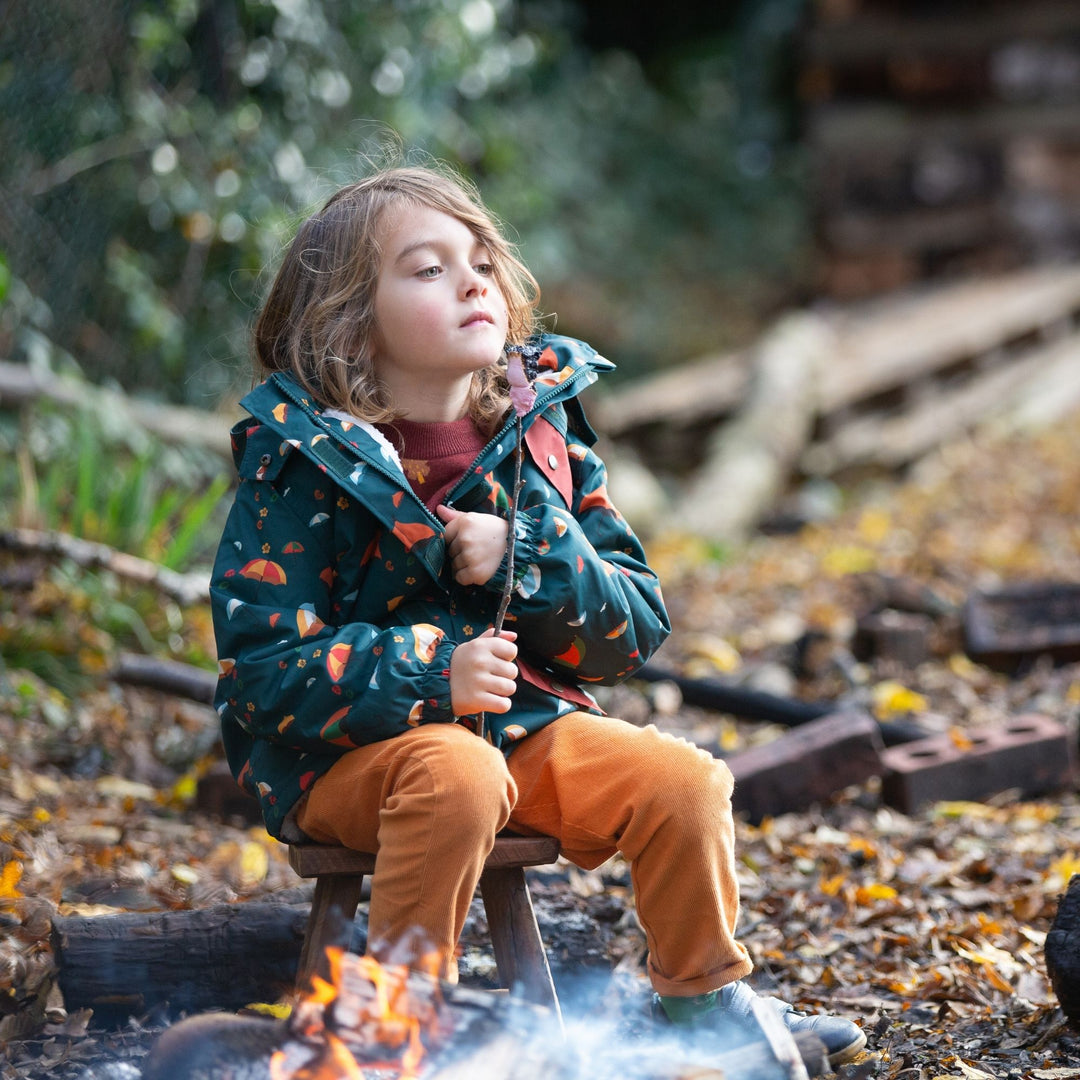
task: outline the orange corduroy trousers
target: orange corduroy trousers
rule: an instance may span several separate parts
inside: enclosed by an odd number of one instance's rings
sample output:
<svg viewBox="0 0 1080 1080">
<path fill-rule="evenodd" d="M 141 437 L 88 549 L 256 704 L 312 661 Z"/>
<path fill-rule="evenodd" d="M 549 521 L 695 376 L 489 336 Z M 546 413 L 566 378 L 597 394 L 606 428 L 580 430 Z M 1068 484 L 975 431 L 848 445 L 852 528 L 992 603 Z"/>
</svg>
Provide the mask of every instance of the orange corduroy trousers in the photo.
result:
<svg viewBox="0 0 1080 1080">
<path fill-rule="evenodd" d="M 392 955 L 394 942 L 422 939 L 442 956 L 448 973 L 456 969 L 452 958 L 485 860 L 500 829 L 558 837 L 564 857 L 585 869 L 595 868 L 619 851 L 629 863 L 637 915 L 647 938 L 649 975 L 655 990 L 664 995 L 689 996 L 707 992 L 750 973 L 752 966 L 746 951 L 733 937 L 740 903 L 735 869 L 731 771 L 705 751 L 650 726 L 639 728 L 620 720 L 577 712 L 566 714 L 518 744 L 508 758 L 460 725 L 422 725 L 397 737 L 348 752 L 314 784 L 297 816 L 298 825 L 314 840 L 378 853 L 369 909 L 368 941 L 375 956 Z"/>
</svg>

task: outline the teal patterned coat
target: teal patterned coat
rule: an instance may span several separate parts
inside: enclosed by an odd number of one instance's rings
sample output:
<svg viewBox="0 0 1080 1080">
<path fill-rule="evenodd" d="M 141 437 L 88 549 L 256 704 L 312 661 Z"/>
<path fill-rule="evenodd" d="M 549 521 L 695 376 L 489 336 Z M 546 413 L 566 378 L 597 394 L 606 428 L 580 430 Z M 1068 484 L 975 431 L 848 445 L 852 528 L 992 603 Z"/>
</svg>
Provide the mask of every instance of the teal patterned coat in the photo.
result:
<svg viewBox="0 0 1080 1080">
<path fill-rule="evenodd" d="M 290 813 L 309 786 L 349 749 L 393 737 L 418 724 L 455 721 L 477 729 L 476 717 L 455 717 L 450 704 L 449 669 L 453 647 L 492 626 L 505 578 L 505 565 L 486 586 L 460 586 L 452 579 L 440 522 L 414 494 L 389 444 L 372 425 L 351 422 L 321 408 L 288 376 L 276 372 L 242 401 L 252 418 L 233 427 L 233 446 L 240 482 L 216 559 L 210 588 L 220 667 L 216 700 L 227 757 L 239 783 L 259 798 L 269 832 L 284 839 L 300 838 Z M 515 543 L 515 585 L 506 625 L 518 632 L 520 677 L 510 713 L 486 716 L 485 737 L 509 754 L 514 742 L 573 708 L 602 712 L 586 690 L 589 683 L 614 684 L 643 665 L 670 631 L 658 583 L 634 534 L 607 498 L 605 466 L 590 448 L 595 440 L 576 395 L 612 365 L 585 344 L 559 335 L 542 337 L 536 404 L 523 420 L 527 450 Z M 508 515 L 514 468 L 515 424 L 512 415 L 444 500 L 456 509 Z"/>
</svg>

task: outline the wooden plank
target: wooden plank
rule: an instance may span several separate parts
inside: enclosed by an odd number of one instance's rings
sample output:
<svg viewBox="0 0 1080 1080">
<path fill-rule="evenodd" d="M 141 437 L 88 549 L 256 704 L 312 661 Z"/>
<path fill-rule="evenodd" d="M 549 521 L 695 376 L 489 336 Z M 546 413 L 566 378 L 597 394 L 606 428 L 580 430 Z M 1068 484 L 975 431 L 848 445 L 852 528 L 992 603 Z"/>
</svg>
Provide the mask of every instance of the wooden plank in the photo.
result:
<svg viewBox="0 0 1080 1080">
<path fill-rule="evenodd" d="M 640 379 L 595 398 L 589 404 L 589 413 L 597 428 L 605 434 L 614 437 L 636 428 L 659 422 L 684 425 L 730 413 L 742 400 L 749 377 L 749 360 L 745 353 L 737 352 L 697 360 L 657 375 Z"/>
<path fill-rule="evenodd" d="M 322 875 L 365 875 L 373 873 L 375 865 L 375 857 L 374 853 L 360 852 L 342 846 L 314 844 L 294 844 L 289 847 L 288 855 L 290 866 L 302 877 L 316 877 Z"/>
<path fill-rule="evenodd" d="M 824 415 L 887 390 L 905 385 L 918 377 L 963 360 L 977 357 L 1043 327 L 1053 327 L 1080 311 L 1080 267 L 1042 267 L 995 278 L 935 289 L 930 293 L 833 316 L 837 340 L 836 352 L 821 374 L 819 410 Z"/>
<path fill-rule="evenodd" d="M 899 54 L 932 56 L 980 54 L 1017 40 L 1043 39 L 1052 42 L 1080 32 L 1080 9 L 1076 5 L 1046 0 L 1026 0 L 1022 3 L 993 6 L 987 5 L 975 15 L 945 11 L 921 16 L 911 15 L 864 14 L 841 21 L 819 21 L 800 36 L 800 46 L 808 62 L 839 65 L 890 61 Z"/>
<path fill-rule="evenodd" d="M 877 465 L 892 469 L 910 463 L 937 446 L 1012 408 L 1026 386 L 1042 379 L 1050 370 L 1063 372 L 1062 393 L 1070 393 L 1080 400 L 1080 333 L 1064 340 L 1034 351 L 1020 359 L 1008 361 L 991 371 L 982 373 L 960 386 L 927 394 L 918 408 L 892 416 L 872 412 L 839 426 L 829 437 L 812 444 L 802 455 L 800 466 L 806 474 L 825 476 L 856 465 Z M 1073 377 L 1072 389 L 1066 377 L 1071 373 Z"/>
<path fill-rule="evenodd" d="M 859 102 L 831 103 L 807 110 L 804 117 L 805 137 L 821 169 L 830 169 L 829 157 L 869 157 L 882 152 L 893 152 L 926 144 L 955 142 L 965 146 L 984 144 L 998 145 L 1014 138 L 1046 137 L 1075 145 L 1080 135 L 1080 104 L 996 104 L 989 102 L 980 108 L 968 110 L 950 109 L 931 112 L 907 108 L 901 102 Z"/>
</svg>

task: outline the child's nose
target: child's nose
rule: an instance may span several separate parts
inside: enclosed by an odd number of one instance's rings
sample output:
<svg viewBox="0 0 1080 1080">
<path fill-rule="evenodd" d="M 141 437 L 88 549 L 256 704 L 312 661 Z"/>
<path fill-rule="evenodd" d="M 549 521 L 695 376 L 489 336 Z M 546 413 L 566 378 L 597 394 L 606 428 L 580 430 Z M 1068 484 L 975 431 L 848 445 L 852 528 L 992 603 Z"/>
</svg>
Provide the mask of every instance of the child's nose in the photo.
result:
<svg viewBox="0 0 1080 1080">
<path fill-rule="evenodd" d="M 467 299 L 476 296 L 485 296 L 487 292 L 487 282 L 485 278 L 480 275 L 474 270 L 469 269 L 464 279 L 462 288 L 463 294 Z"/>
</svg>

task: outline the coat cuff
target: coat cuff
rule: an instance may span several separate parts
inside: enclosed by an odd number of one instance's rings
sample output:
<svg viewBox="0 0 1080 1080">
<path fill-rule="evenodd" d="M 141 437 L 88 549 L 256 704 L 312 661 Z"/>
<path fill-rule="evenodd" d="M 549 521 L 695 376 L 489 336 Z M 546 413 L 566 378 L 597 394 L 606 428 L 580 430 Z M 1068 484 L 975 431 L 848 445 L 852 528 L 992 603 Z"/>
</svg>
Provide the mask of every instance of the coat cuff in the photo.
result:
<svg viewBox="0 0 1080 1080">
<path fill-rule="evenodd" d="M 517 589 L 531 566 L 537 562 L 541 549 L 541 544 L 538 538 L 541 530 L 541 523 L 531 514 L 526 511 L 519 510 L 517 515 L 514 550 L 513 590 Z M 498 568 L 486 585 L 486 589 L 501 594 L 506 582 L 509 556 L 505 552 Z"/>
<path fill-rule="evenodd" d="M 450 674 L 450 662 L 452 653 L 458 643 L 444 639 L 439 645 L 420 686 L 423 696 L 414 708 L 419 707 L 419 714 L 416 718 L 417 724 L 440 723 L 455 723 L 456 719 L 451 707 Z"/>
</svg>

